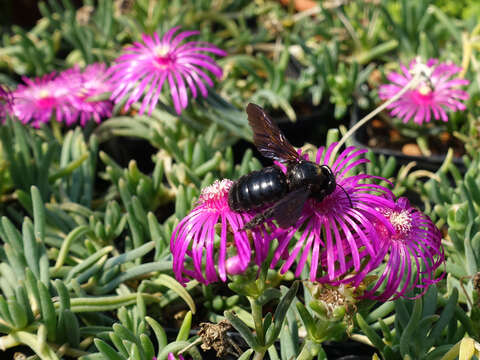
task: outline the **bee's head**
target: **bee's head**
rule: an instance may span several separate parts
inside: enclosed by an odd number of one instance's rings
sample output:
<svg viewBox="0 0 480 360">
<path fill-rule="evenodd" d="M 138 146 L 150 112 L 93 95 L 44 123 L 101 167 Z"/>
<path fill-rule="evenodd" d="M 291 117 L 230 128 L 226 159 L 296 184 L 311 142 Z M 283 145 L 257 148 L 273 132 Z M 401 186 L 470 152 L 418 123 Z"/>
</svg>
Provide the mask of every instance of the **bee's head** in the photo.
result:
<svg viewBox="0 0 480 360">
<path fill-rule="evenodd" d="M 325 175 L 329 180 L 329 185 L 327 186 L 327 190 L 328 194 L 333 193 L 334 189 L 335 190 L 336 186 L 339 186 L 343 191 L 347 197 L 349 201 L 351 207 L 353 207 L 353 204 L 350 196 L 346 190 L 339 184 L 337 184 L 335 175 L 331 169 L 328 165 L 320 165 L 321 168 Z"/>
<path fill-rule="evenodd" d="M 335 175 L 331 169 L 328 165 L 319 165 L 320 171 L 322 172 L 323 176 L 325 179 L 325 183 L 324 185 L 326 193 L 329 194 L 333 193 L 336 187 L 336 182 Z"/>
</svg>

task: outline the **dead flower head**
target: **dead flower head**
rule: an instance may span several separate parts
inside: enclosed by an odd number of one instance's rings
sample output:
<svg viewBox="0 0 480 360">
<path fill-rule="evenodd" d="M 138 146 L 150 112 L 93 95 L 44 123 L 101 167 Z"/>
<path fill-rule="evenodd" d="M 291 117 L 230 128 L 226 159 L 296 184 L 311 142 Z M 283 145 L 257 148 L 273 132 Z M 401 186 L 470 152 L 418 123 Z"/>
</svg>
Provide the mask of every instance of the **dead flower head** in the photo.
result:
<svg viewBox="0 0 480 360">
<path fill-rule="evenodd" d="M 235 356 L 239 356 L 242 352 L 238 345 L 227 335 L 227 331 L 233 326 L 226 320 L 222 320 L 218 324 L 208 323 L 200 323 L 200 329 L 198 333 L 202 340 L 201 348 L 204 350 L 208 350 L 213 349 L 217 352 L 216 354 L 217 358 L 224 358 L 227 354 L 231 354 Z"/>
</svg>

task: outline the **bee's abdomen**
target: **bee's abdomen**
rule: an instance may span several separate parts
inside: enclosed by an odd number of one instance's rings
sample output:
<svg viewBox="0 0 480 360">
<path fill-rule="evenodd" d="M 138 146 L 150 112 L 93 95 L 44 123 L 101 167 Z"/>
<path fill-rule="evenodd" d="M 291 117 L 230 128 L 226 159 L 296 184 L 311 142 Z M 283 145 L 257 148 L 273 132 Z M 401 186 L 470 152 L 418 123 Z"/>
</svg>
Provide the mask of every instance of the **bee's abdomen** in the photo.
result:
<svg viewBox="0 0 480 360">
<path fill-rule="evenodd" d="M 232 210 L 237 211 L 241 211 L 253 209 L 263 206 L 281 199 L 288 191 L 286 176 L 277 166 L 270 166 L 243 176 L 234 183 L 230 189 L 229 194 L 229 205 Z"/>
</svg>

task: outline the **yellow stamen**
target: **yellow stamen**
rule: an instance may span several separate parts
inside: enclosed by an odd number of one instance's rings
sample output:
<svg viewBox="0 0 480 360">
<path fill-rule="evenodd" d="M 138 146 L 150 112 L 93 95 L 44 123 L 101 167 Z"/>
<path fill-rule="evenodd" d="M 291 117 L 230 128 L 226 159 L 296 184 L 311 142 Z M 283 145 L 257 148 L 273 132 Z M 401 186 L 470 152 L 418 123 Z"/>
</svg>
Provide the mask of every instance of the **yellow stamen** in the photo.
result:
<svg viewBox="0 0 480 360">
<path fill-rule="evenodd" d="M 169 50 L 169 47 L 165 45 L 160 45 L 155 48 L 155 55 L 159 57 L 163 57 L 168 54 Z"/>
<path fill-rule="evenodd" d="M 419 88 L 418 90 L 421 95 L 427 95 L 431 93 L 432 91 L 431 87 L 426 84 L 422 84 Z"/>
<path fill-rule="evenodd" d="M 46 89 L 42 89 L 39 93 L 40 98 L 45 98 L 49 96 L 50 95 L 48 91 Z"/>
</svg>

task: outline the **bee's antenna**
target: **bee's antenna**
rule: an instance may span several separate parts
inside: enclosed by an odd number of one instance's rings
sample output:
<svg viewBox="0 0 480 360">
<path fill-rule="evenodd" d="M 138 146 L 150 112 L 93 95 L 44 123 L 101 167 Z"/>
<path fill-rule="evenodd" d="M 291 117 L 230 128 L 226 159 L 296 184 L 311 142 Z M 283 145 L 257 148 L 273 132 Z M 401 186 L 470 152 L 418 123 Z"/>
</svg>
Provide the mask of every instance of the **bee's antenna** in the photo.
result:
<svg viewBox="0 0 480 360">
<path fill-rule="evenodd" d="M 350 203 L 350 205 L 353 209 L 353 204 L 350 196 L 343 187 L 342 185 L 341 187 L 341 185 L 337 183 L 336 185 L 340 187 L 344 192 L 348 198 Z"/>
</svg>

